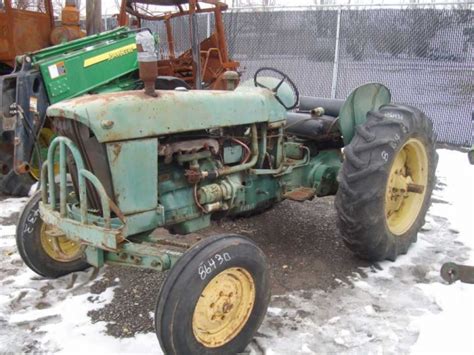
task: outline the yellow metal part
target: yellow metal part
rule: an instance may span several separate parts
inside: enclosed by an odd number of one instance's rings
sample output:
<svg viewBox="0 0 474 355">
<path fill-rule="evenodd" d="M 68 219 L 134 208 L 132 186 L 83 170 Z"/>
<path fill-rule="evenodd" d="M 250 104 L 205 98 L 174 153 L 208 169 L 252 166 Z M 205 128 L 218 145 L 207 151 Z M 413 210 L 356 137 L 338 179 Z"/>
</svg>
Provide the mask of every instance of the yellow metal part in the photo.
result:
<svg viewBox="0 0 474 355">
<path fill-rule="evenodd" d="M 45 252 L 49 256 L 53 259 L 60 262 L 69 262 L 74 261 L 78 259 L 82 256 L 83 252 L 83 248 L 80 243 L 71 240 L 66 237 L 61 231 L 43 223 L 41 227 L 40 234 L 40 238 L 42 247 Z"/>
<path fill-rule="evenodd" d="M 391 233 L 400 236 L 407 232 L 412 226 L 416 220 L 422 208 L 426 193 L 426 187 L 428 183 L 428 158 L 425 146 L 422 141 L 415 138 L 410 138 L 402 147 L 398 152 L 393 162 L 388 179 L 385 197 L 385 214 L 388 227 Z"/>
<path fill-rule="evenodd" d="M 203 345 L 208 348 L 214 348 L 222 346 L 228 343 L 238 335 L 248 320 L 254 306 L 256 293 L 254 280 L 248 271 L 240 267 L 234 267 L 226 270 L 215 276 L 208 284 L 203 291 L 195 307 L 192 323 L 194 336 Z"/>
<path fill-rule="evenodd" d="M 55 133 L 51 129 L 47 128 L 42 128 L 39 135 L 38 140 L 38 145 L 40 150 L 39 154 L 42 154 L 42 150 L 44 149 L 46 150 L 50 143 L 55 137 Z M 39 180 L 40 176 L 40 171 L 39 167 L 37 154 L 36 150 L 33 154 L 33 159 L 30 165 L 30 174 L 35 180 Z M 55 174 L 59 174 L 59 165 L 57 162 L 54 167 Z M 42 156 L 42 160 L 46 157 Z"/>
</svg>

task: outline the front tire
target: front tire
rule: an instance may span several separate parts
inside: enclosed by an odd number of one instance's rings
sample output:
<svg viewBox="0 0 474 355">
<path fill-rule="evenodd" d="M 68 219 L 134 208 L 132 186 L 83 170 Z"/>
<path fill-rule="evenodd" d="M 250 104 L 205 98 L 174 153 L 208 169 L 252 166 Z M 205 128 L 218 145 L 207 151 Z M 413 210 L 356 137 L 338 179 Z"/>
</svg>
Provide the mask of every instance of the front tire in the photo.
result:
<svg viewBox="0 0 474 355">
<path fill-rule="evenodd" d="M 64 236 L 53 237 L 47 233 L 52 227 L 44 223 L 41 218 L 39 211 L 39 203 L 41 199 L 41 194 L 39 190 L 29 200 L 21 213 L 16 232 L 16 244 L 21 257 L 27 266 L 36 273 L 47 278 L 56 278 L 76 271 L 80 271 L 90 267 L 83 259 L 83 247 L 78 243 L 69 239 Z"/>
<path fill-rule="evenodd" d="M 270 296 L 269 274 L 263 252 L 249 239 L 236 235 L 223 235 L 204 239 L 181 257 L 171 270 L 160 291 L 155 314 L 155 329 L 163 351 L 169 355 L 202 354 L 234 354 L 242 352 L 250 342 L 265 316 Z"/>
<path fill-rule="evenodd" d="M 354 137 L 344 151 L 346 157 L 339 175 L 339 187 L 335 202 L 338 215 L 338 225 L 346 245 L 359 257 L 372 261 L 379 261 L 387 259 L 394 261 L 398 255 L 406 253 L 411 243 L 416 241 L 418 232 L 424 223 L 424 218 L 429 207 L 431 194 L 435 183 L 435 171 L 438 159 L 434 144 L 434 135 L 431 121 L 419 110 L 410 106 L 394 105 L 385 105 L 377 112 L 369 112 L 365 123 L 357 127 Z"/>
</svg>

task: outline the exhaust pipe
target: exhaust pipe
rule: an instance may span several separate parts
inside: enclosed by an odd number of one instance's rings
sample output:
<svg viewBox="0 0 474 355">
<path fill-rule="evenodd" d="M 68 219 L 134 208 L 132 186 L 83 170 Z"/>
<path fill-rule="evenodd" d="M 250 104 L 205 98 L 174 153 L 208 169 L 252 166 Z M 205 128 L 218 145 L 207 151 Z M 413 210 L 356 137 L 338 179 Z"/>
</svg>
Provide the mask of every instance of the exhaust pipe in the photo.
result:
<svg viewBox="0 0 474 355">
<path fill-rule="evenodd" d="M 156 97 L 158 96 L 155 90 L 155 82 L 158 75 L 158 62 L 157 58 L 154 38 L 150 32 L 139 32 L 136 37 L 137 51 L 137 56 L 139 64 L 139 76 L 144 84 L 145 94 L 152 97 Z"/>
</svg>

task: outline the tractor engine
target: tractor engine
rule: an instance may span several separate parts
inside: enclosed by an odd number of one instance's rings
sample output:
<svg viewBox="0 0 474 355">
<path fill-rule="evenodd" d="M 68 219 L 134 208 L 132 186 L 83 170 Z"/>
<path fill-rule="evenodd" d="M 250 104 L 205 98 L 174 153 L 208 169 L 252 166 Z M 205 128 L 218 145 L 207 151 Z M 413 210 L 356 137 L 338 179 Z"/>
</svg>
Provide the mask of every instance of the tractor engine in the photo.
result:
<svg viewBox="0 0 474 355">
<path fill-rule="evenodd" d="M 319 152 L 318 142 L 283 134 L 283 125 L 271 126 L 264 123 L 206 130 L 176 134 L 160 137 L 156 156 L 148 155 L 156 161 L 149 161 L 139 153 L 131 158 L 141 163 L 135 170 L 132 160 L 129 167 L 125 162 L 121 175 L 131 174 L 134 178 L 131 184 L 146 184 L 147 168 L 157 164 L 157 201 L 164 211 L 164 225 L 175 233 L 186 234 L 209 226 L 211 214 L 222 216 L 237 216 L 267 209 L 277 202 L 285 198 L 302 200 L 334 193 L 338 186 L 334 183 L 340 156 L 334 151 L 328 164 L 314 170 L 310 162 Z M 129 205 L 131 201 L 124 201 L 114 184 L 113 172 L 116 168 L 114 157 L 122 155 L 123 148 L 133 143 L 121 143 L 101 144 L 89 128 L 78 122 L 57 118 L 53 121 L 59 134 L 69 138 L 79 147 L 87 169 L 98 177 L 114 204 L 127 213 L 139 212 L 122 208 Z M 91 185 L 87 194 L 89 209 L 101 215 L 100 197 Z M 77 191 L 77 167 L 69 154 L 68 166 Z M 288 171 L 300 167 L 305 168 L 296 178 L 288 176 Z M 297 187 L 303 182 L 311 186 L 306 190 Z M 263 148 L 265 153 L 258 154 Z"/>
<path fill-rule="evenodd" d="M 143 225 L 137 232 L 142 233 L 162 225 L 177 234 L 186 234 L 207 227 L 213 214 L 219 216 L 236 216 L 264 210 L 283 199 L 304 200 L 335 193 L 337 189 L 336 176 L 341 163 L 340 148 L 340 133 L 332 131 L 335 118 L 328 115 L 309 123 L 310 113 L 294 113 L 288 115 L 269 90 L 244 86 L 233 91 L 205 92 L 179 90 L 171 91 L 158 91 L 158 97 L 150 97 L 141 92 L 133 92 L 92 96 L 73 100 L 68 103 L 69 111 L 61 109 L 61 104 L 52 107 L 54 126 L 59 135 L 69 138 L 79 150 L 86 169 L 98 178 L 111 201 L 112 214 L 116 217 L 138 218 L 141 214 L 155 214 L 148 225 Z M 102 216 L 101 198 L 90 182 L 86 182 L 88 211 Z M 68 167 L 78 196 L 78 167 L 72 155 L 68 154 Z M 303 136 L 300 125 L 310 125 Z M 83 111 L 85 120 L 79 119 Z M 133 111 L 135 117 L 128 116 Z"/>
</svg>

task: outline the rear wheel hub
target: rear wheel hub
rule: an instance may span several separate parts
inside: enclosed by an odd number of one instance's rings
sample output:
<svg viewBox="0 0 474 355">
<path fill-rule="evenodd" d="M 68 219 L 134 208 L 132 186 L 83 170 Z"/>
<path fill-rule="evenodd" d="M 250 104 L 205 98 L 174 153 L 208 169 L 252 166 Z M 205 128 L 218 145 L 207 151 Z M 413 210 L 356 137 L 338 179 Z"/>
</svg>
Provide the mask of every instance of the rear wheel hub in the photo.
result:
<svg viewBox="0 0 474 355">
<path fill-rule="evenodd" d="M 411 138 L 404 144 L 395 157 L 389 175 L 386 189 L 385 200 L 385 214 L 388 227 L 391 233 L 398 235 L 402 235 L 410 229 L 416 220 L 422 208 L 426 192 L 426 187 L 428 183 L 428 159 L 426 150 L 424 144 L 419 140 L 415 138 Z"/>
</svg>

